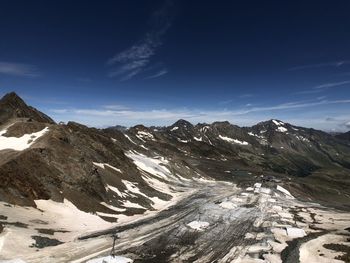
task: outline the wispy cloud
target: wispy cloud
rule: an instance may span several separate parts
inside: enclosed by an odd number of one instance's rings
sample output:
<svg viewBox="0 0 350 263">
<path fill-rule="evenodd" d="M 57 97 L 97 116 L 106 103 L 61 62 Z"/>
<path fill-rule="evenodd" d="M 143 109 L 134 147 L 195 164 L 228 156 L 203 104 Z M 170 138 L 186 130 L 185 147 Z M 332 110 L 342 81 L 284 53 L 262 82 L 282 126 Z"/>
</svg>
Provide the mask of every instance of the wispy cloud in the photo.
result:
<svg viewBox="0 0 350 263">
<path fill-rule="evenodd" d="M 300 70 L 307 69 L 319 68 L 326 67 L 340 67 L 344 65 L 350 64 L 350 60 L 341 60 L 343 61 L 338 61 L 325 63 L 311 64 L 304 65 L 298 66 L 293 67 L 288 69 L 290 71 Z"/>
<path fill-rule="evenodd" d="M 152 79 L 160 77 L 168 73 L 168 70 L 166 69 L 161 69 L 161 70 L 154 74 L 145 78 L 146 79 Z"/>
<path fill-rule="evenodd" d="M 218 104 L 221 105 L 225 105 L 233 103 L 235 101 L 233 99 L 229 99 L 227 100 L 219 101 Z"/>
<path fill-rule="evenodd" d="M 246 94 L 242 94 L 238 97 L 241 98 L 250 98 L 254 96 L 253 94 L 248 93 Z"/>
<path fill-rule="evenodd" d="M 106 62 L 112 68 L 108 75 L 111 77 L 118 77 L 122 81 L 128 80 L 140 74 L 150 65 L 152 58 L 156 53 L 157 49 L 163 44 L 162 40 L 163 36 L 167 31 L 171 25 L 172 21 L 172 17 L 170 13 L 173 4 L 171 0 L 166 0 L 161 8 L 152 14 L 150 23 L 151 27 L 143 38 L 129 48 L 115 55 Z M 156 77 L 158 77 L 168 72 L 167 70 L 163 69 L 163 74 Z"/>
<path fill-rule="evenodd" d="M 329 83 L 324 84 L 316 86 L 316 87 L 313 88 L 315 89 L 326 89 L 335 87 L 340 86 L 347 85 L 345 84 L 350 84 L 350 80 L 346 80 L 346 81 L 337 82 Z"/>
<path fill-rule="evenodd" d="M 337 82 L 327 83 L 319 85 L 316 86 L 308 90 L 307 90 L 296 92 L 296 94 L 310 94 L 319 93 L 326 90 L 330 88 L 333 88 L 350 84 L 350 80 L 346 80 L 346 81 Z"/>
<path fill-rule="evenodd" d="M 113 110 L 125 110 L 129 109 L 129 108 L 123 105 L 117 104 L 112 104 L 108 105 L 104 105 L 103 107 L 104 109 Z"/>
<path fill-rule="evenodd" d="M 230 99 L 221 101 L 218 102 L 219 105 L 226 105 L 231 104 L 240 100 L 243 99 L 254 97 L 255 95 L 250 93 L 247 93 L 239 95 L 234 99 Z M 249 104 L 250 106 L 252 105 L 250 104 Z"/>
<path fill-rule="evenodd" d="M 318 106 L 322 105 L 339 104 L 346 104 L 350 103 L 350 99 L 345 99 L 343 100 L 324 100 L 304 102 L 289 102 L 271 106 L 257 107 L 250 108 L 245 110 L 245 109 L 236 112 L 232 114 L 235 115 L 241 115 L 251 113 L 253 112 L 268 111 L 284 110 L 291 109 L 304 108 Z"/>
<path fill-rule="evenodd" d="M 32 78 L 39 77 L 41 74 L 38 70 L 36 66 L 32 65 L 19 63 L 5 62 L 0 62 L 0 74 L 16 76 L 24 77 L 28 77 Z"/>
</svg>

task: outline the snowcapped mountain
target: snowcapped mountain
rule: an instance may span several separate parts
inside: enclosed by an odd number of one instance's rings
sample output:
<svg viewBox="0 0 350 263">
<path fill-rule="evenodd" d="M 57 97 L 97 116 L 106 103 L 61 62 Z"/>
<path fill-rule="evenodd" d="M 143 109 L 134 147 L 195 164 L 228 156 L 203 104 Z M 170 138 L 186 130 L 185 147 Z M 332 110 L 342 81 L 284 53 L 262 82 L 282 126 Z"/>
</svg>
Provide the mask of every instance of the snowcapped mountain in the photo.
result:
<svg viewBox="0 0 350 263">
<path fill-rule="evenodd" d="M 44 247 L 63 247 L 83 236 L 94 237 L 96 231 L 117 227 L 128 229 L 128 224 L 150 218 L 163 211 L 176 204 L 180 210 L 196 204 L 185 203 L 186 197 L 198 194 L 199 199 L 203 195 L 213 202 L 220 202 L 214 198 L 216 187 L 226 193 L 239 187 L 271 195 L 278 190 L 289 200 L 292 192 L 294 197 L 349 211 L 350 191 L 350 148 L 345 136 L 334 136 L 321 131 L 295 126 L 279 120 L 271 120 L 259 123 L 251 127 L 240 127 L 227 122 L 215 122 L 211 124 L 192 124 L 182 119 L 167 127 L 147 127 L 140 125 L 125 129 L 118 126 L 104 129 L 89 128 L 78 123 L 57 124 L 49 117 L 28 105 L 13 92 L 4 96 L 0 101 L 0 259 L 16 258 L 20 250 L 12 250 L 13 241 L 21 237 L 24 243 L 20 246 L 21 255 L 29 261 L 40 262 L 33 254 L 36 249 L 43 249 L 43 257 L 49 253 Z M 199 231 L 208 227 L 210 223 L 194 220 L 189 226 Z M 277 182 L 282 185 L 273 190 L 256 186 L 256 182 L 270 185 Z M 233 209 L 239 206 L 227 200 L 219 206 L 225 209 Z M 232 197 L 239 203 L 245 202 L 253 206 L 252 199 L 244 201 L 239 197 Z M 164 211 L 164 218 L 169 216 Z"/>
</svg>

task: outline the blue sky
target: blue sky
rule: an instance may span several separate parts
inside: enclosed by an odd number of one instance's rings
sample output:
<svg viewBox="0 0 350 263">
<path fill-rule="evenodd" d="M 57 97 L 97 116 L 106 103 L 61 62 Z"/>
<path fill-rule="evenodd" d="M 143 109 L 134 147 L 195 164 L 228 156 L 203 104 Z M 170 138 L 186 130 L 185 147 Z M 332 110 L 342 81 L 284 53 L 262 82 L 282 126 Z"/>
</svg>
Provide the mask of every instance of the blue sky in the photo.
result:
<svg viewBox="0 0 350 263">
<path fill-rule="evenodd" d="M 91 126 L 102 127 L 119 124 L 128 126 L 140 123 L 148 125 L 168 125 L 182 117 L 194 123 L 226 120 L 242 126 L 251 125 L 259 121 L 275 118 L 298 125 L 326 130 L 346 131 L 350 129 L 350 25 L 350 1 L 239 1 L 187 1 L 181 0 L 123 1 L 26 1 L 13 1 L 3 2 L 0 12 L 0 93 L 15 91 L 29 103 L 51 116 L 57 121 L 74 120 Z"/>
</svg>

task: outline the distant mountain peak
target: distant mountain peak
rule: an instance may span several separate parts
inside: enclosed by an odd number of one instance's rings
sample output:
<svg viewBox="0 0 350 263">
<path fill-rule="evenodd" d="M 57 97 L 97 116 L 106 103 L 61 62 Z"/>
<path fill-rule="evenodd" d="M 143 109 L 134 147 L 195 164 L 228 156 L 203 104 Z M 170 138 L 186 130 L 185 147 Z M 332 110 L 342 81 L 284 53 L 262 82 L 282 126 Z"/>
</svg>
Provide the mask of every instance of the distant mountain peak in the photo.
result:
<svg viewBox="0 0 350 263">
<path fill-rule="evenodd" d="M 0 99 L 0 124 L 4 123 L 13 118 L 28 118 L 39 122 L 52 123 L 56 123 L 52 119 L 43 113 L 32 107 L 27 105 L 21 97 L 14 92 L 8 93 Z"/>
<path fill-rule="evenodd" d="M 183 127 L 187 126 L 188 127 L 193 127 L 193 125 L 189 122 L 183 119 L 180 119 L 177 121 L 172 125 L 171 126 L 171 127 L 176 126 Z"/>
<path fill-rule="evenodd" d="M 0 99 L 0 103 L 4 104 L 6 103 L 15 105 L 20 106 L 26 106 L 26 105 L 22 98 L 20 98 L 15 92 L 12 92 L 5 94 L 1 100 Z"/>
</svg>

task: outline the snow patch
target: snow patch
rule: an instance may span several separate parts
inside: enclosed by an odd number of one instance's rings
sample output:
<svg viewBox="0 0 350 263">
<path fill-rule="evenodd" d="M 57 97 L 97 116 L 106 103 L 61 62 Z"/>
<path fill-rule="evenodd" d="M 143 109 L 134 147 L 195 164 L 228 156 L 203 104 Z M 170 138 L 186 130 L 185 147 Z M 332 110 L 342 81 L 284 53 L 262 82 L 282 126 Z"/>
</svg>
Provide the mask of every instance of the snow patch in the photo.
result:
<svg viewBox="0 0 350 263">
<path fill-rule="evenodd" d="M 141 138 L 139 137 L 150 140 L 155 140 L 153 135 L 151 133 L 143 131 L 139 131 L 137 132 L 138 136 L 136 137 Z"/>
<path fill-rule="evenodd" d="M 287 128 L 283 127 L 278 127 L 276 130 L 276 131 L 283 132 L 283 133 L 288 131 Z"/>
<path fill-rule="evenodd" d="M 276 131 L 281 132 L 283 133 L 288 131 L 288 129 L 282 126 L 286 124 L 281 121 L 273 120 L 272 121 L 277 127 Z"/>
<path fill-rule="evenodd" d="M 104 202 L 101 202 L 100 204 L 114 211 L 119 212 L 124 212 L 127 210 L 124 208 L 119 208 L 108 204 Z"/>
<path fill-rule="evenodd" d="M 255 183 L 254 186 L 256 188 L 260 188 L 262 185 L 262 183 Z"/>
<path fill-rule="evenodd" d="M 200 221 L 193 221 L 187 224 L 187 225 L 193 229 L 197 230 L 198 231 L 202 231 L 206 229 L 209 225 L 209 223 L 208 222 Z"/>
<path fill-rule="evenodd" d="M 284 125 L 284 122 L 275 120 L 272 120 L 273 123 L 277 126 Z"/>
<path fill-rule="evenodd" d="M 265 194 L 270 194 L 271 193 L 271 189 L 263 187 L 261 187 L 259 192 Z"/>
<path fill-rule="evenodd" d="M 44 129 L 38 132 L 33 133 L 29 134 L 26 134 L 20 137 L 7 137 L 3 136 L 7 131 L 6 129 L 1 131 L 0 132 L 0 150 L 9 149 L 11 149 L 17 151 L 22 151 L 30 147 L 35 141 L 41 137 L 47 132 L 49 131 L 49 127 L 45 127 Z"/>
<path fill-rule="evenodd" d="M 9 260 L 0 260 L 0 263 L 26 263 L 26 262 L 20 259 L 13 259 Z"/>
<path fill-rule="evenodd" d="M 194 136 L 194 138 L 193 136 L 194 140 L 198 141 L 202 141 L 202 137 L 197 138 L 197 137 Z"/>
<path fill-rule="evenodd" d="M 287 235 L 293 238 L 298 238 L 306 236 L 306 234 L 304 230 L 299 228 L 292 227 L 288 227 L 286 228 L 287 234 Z"/>
<path fill-rule="evenodd" d="M 68 229 L 72 231 L 86 232 L 99 230 L 102 228 L 107 228 L 112 226 L 112 224 L 103 220 L 99 216 L 84 212 L 80 210 L 72 203 L 68 200 L 64 199 L 63 203 L 52 201 L 54 200 L 36 200 L 34 201 L 38 209 L 43 210 L 43 213 L 55 220 L 56 224 L 61 228 Z M 56 226 L 51 225 L 52 229 Z M 71 223 L 74 222 L 74 224 Z"/>
<path fill-rule="evenodd" d="M 283 193 L 288 197 L 292 199 L 294 199 L 294 198 L 289 191 L 282 187 L 278 185 L 277 184 L 277 188 L 275 188 L 279 191 Z"/>
<path fill-rule="evenodd" d="M 146 209 L 146 208 L 136 203 L 134 203 L 128 200 L 127 200 L 123 202 L 122 206 L 123 206 L 127 208 L 133 208 Z"/>
<path fill-rule="evenodd" d="M 120 197 L 126 197 L 127 195 L 126 193 L 122 193 L 118 188 L 107 184 L 106 189 L 106 190 L 110 190 L 114 192 Z"/>
<path fill-rule="evenodd" d="M 210 128 L 210 126 L 205 126 L 201 128 L 200 131 L 204 133 L 208 131 Z"/>
<path fill-rule="evenodd" d="M 132 263 L 133 261 L 132 259 L 120 256 L 105 256 L 107 257 L 102 257 L 94 259 L 88 260 L 87 263 Z"/>
<path fill-rule="evenodd" d="M 134 142 L 128 135 L 124 134 L 125 137 L 131 142 L 136 145 L 138 144 Z"/>
<path fill-rule="evenodd" d="M 222 140 L 232 143 L 243 145 L 248 145 L 249 143 L 245 141 L 242 141 L 228 137 L 219 135 L 219 138 Z"/>
<path fill-rule="evenodd" d="M 103 169 L 105 169 L 105 165 L 106 166 L 120 173 L 121 173 L 123 172 L 119 169 L 113 166 L 106 163 L 101 163 L 93 162 L 94 165 Z"/>
<path fill-rule="evenodd" d="M 174 127 L 169 131 L 174 131 L 179 129 L 180 128 L 176 126 Z"/>
<path fill-rule="evenodd" d="M 141 154 L 128 153 L 127 156 L 132 159 L 135 165 L 140 169 L 146 172 L 156 176 L 167 180 L 170 175 L 171 177 L 171 173 L 168 168 L 163 165 L 168 162 L 166 162 L 162 160 L 151 158 Z"/>
<path fill-rule="evenodd" d="M 224 201 L 226 202 L 222 202 L 218 205 L 221 207 L 227 209 L 233 209 L 237 207 L 238 206 L 233 203 L 228 201 Z"/>
</svg>

